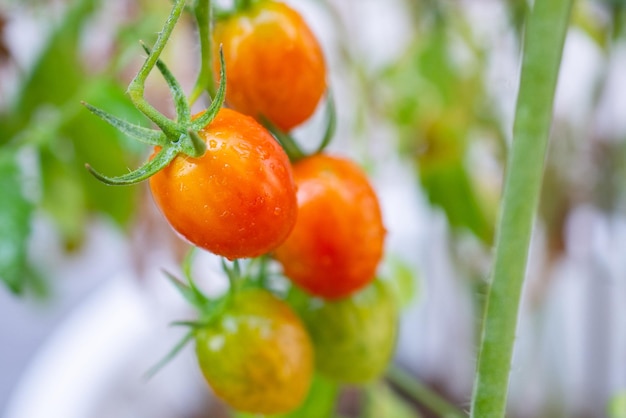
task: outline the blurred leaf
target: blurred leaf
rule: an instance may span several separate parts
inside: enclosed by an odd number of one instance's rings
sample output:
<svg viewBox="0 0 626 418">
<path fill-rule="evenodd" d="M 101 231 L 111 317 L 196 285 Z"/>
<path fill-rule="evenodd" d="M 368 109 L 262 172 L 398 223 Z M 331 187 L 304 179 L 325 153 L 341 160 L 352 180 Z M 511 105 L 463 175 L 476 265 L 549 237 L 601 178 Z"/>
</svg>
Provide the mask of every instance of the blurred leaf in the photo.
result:
<svg viewBox="0 0 626 418">
<path fill-rule="evenodd" d="M 500 132 L 492 107 L 488 105 L 483 80 L 480 51 L 472 49 L 471 40 L 467 40 L 469 52 L 475 54 L 473 58 L 476 65 L 460 65 L 452 60 L 452 38 L 448 32 L 450 25 L 441 24 L 413 44 L 402 59 L 388 68 L 384 75 L 387 96 L 385 109 L 397 128 L 400 136 L 400 151 L 413 157 L 417 165 L 420 182 L 431 204 L 442 209 L 446 215 L 453 229 L 465 229 L 473 233 L 489 246 L 492 241 L 494 220 L 484 207 L 470 171 L 466 168 L 469 132 L 478 128 L 495 133 Z M 457 36 L 470 36 L 464 33 Z"/>
<path fill-rule="evenodd" d="M 271 418 L 333 418 L 339 393 L 339 386 L 335 383 L 321 376 L 316 374 L 313 379 L 312 385 L 308 395 L 303 404 L 296 410 L 288 414 L 272 415 Z M 259 414 L 252 414 L 235 412 L 232 418 L 258 418 Z M 271 416 L 265 416 L 268 418 Z"/>
<path fill-rule="evenodd" d="M 49 151 L 43 150 L 40 156 L 41 183 L 43 191 L 41 206 L 47 213 L 51 215 L 61 235 L 67 249 L 73 249 L 79 246 L 83 242 L 85 226 L 87 219 L 87 208 L 85 192 L 80 182 L 80 174 L 75 166 L 69 162 L 61 160 L 58 156 Z"/>
<path fill-rule="evenodd" d="M 420 169 L 420 179 L 424 189 L 431 203 L 443 209 L 453 229 L 466 228 L 472 232 L 485 243 L 489 245 L 493 240 L 494 229 L 493 220 L 488 219 L 476 195 L 474 187 L 466 170 L 461 163 L 442 166 L 428 170 Z"/>
<path fill-rule="evenodd" d="M 33 208 L 32 203 L 25 197 L 21 171 L 15 153 L 6 149 L 0 149 L 0 190 L 2 190 L 2 197 L 0 201 L 0 278 L 15 294 L 23 291 L 28 277 L 25 276 L 27 261 L 27 240 L 30 233 L 30 219 Z"/>
<path fill-rule="evenodd" d="M 98 0 L 75 0 L 62 20 L 50 36 L 48 43 L 23 85 L 12 113 L 21 121 L 20 126 L 27 122 L 29 117 L 37 108 L 43 104 L 62 105 L 69 99 L 74 97 L 85 79 L 85 75 L 80 62 L 79 51 L 79 44 L 81 29 L 86 20 L 99 2 Z"/>
<path fill-rule="evenodd" d="M 609 45 L 610 35 L 607 29 L 607 23 L 606 19 L 598 19 L 596 15 L 590 12 L 590 3 L 586 2 L 576 2 L 574 4 L 572 16 L 572 23 L 580 29 L 593 41 L 602 49 L 606 50 Z"/>
<path fill-rule="evenodd" d="M 608 414 L 610 418 L 626 418 L 626 390 L 623 390 L 611 398 L 609 402 L 608 409 Z"/>
<path fill-rule="evenodd" d="M 400 258 L 395 257 L 390 258 L 391 274 L 391 281 L 401 308 L 407 307 L 418 296 L 418 278 L 416 272 L 412 269 L 410 265 Z"/>
<path fill-rule="evenodd" d="M 422 416 L 395 392 L 389 388 L 387 384 L 381 382 L 366 388 L 366 399 L 361 418 L 379 418 L 383 417 L 404 418 L 418 418 Z"/>
<path fill-rule="evenodd" d="M 84 167 L 86 163 L 113 175 L 126 173 L 139 162 L 137 156 L 146 152 L 147 147 L 124 136 L 115 129 L 83 108 L 76 115 L 61 131 L 70 141 L 75 153 L 72 162 L 75 168 L 76 176 L 84 190 L 87 209 L 106 213 L 120 225 L 126 225 L 131 219 L 135 206 L 138 187 L 116 187 L 105 185 L 93 177 Z M 130 103 L 120 85 L 104 80 L 100 80 L 92 85 L 86 100 L 99 105 L 123 119 L 140 121 L 139 113 Z"/>
</svg>

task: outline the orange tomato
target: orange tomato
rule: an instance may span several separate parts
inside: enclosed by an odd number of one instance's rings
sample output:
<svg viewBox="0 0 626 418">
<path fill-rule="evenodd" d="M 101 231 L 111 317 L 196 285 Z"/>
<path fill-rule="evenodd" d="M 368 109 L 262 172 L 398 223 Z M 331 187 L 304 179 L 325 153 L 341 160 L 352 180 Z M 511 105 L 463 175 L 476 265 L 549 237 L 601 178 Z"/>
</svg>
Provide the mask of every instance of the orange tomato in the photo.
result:
<svg viewBox="0 0 626 418">
<path fill-rule="evenodd" d="M 179 155 L 166 167 L 150 178 L 150 187 L 156 203 L 173 228 L 194 245 L 230 259 L 259 256 L 273 250 L 286 238 L 295 224 L 297 209 L 295 186 L 288 157 L 268 131 L 250 117 L 228 109 L 221 109 L 214 120 L 197 134 L 206 141 L 207 151 L 202 157 L 196 158 Z"/>
<path fill-rule="evenodd" d="M 285 242 L 275 250 L 274 256 L 283 266 L 284 274 L 296 284 L 312 294 L 326 298 L 339 298 L 347 296 L 371 282 L 374 278 L 378 264 L 382 257 L 385 233 L 378 199 L 365 174 L 358 166 L 349 160 L 317 153 L 296 163 L 293 168 L 294 176 L 297 185 L 298 217 L 295 227 Z"/>
<path fill-rule="evenodd" d="M 252 4 L 249 8 L 216 22 L 213 35 L 215 56 L 215 73 L 219 75 L 219 46 L 222 45 L 227 73 L 226 101 L 229 106 L 241 112 L 257 118 L 262 115 L 284 131 L 288 131 L 308 119 L 314 112 L 326 88 L 326 72 L 323 54 L 317 40 L 301 16 L 295 11 L 283 3 L 269 0 L 261 0 Z"/>
</svg>

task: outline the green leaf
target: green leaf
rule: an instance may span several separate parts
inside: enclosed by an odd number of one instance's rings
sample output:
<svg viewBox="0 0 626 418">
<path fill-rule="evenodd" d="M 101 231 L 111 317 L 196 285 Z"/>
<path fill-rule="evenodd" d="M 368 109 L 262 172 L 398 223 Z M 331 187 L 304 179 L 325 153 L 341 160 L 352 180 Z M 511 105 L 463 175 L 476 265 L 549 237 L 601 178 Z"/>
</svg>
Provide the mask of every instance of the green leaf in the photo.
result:
<svg viewBox="0 0 626 418">
<path fill-rule="evenodd" d="M 83 242 L 87 217 L 87 199 L 80 180 L 80 174 L 75 166 L 48 149 L 42 149 L 40 156 L 40 169 L 43 194 L 40 205 L 52 218 L 64 242 L 66 249 L 73 249 L 79 247 Z"/>
<path fill-rule="evenodd" d="M 74 97 L 85 80 L 85 76 L 78 53 L 82 26 L 98 4 L 99 0 L 76 0 L 57 27 L 49 37 L 49 41 L 29 75 L 22 85 L 11 113 L 16 119 L 15 128 L 19 130 L 27 123 L 31 115 L 42 105 L 62 105 L 69 99 Z"/>
<path fill-rule="evenodd" d="M 453 229 L 459 229 L 466 228 L 472 232 L 484 242 L 490 244 L 493 240 L 493 234 L 495 219 L 489 218 L 478 197 L 468 172 L 460 162 L 453 162 L 445 165 L 428 167 L 420 166 L 419 171 L 421 184 L 431 204 L 440 207 L 445 213 Z"/>
<path fill-rule="evenodd" d="M 0 149 L 0 190 L 2 190 L 2 197 L 0 201 L 0 280 L 13 292 L 17 294 L 23 291 L 29 274 L 27 268 L 27 242 L 30 232 L 30 224 L 33 205 L 25 196 L 21 170 L 14 152 L 4 149 Z"/>
<path fill-rule="evenodd" d="M 418 418 L 422 416 L 395 392 L 391 390 L 387 384 L 380 382 L 375 385 L 369 386 L 365 390 L 366 396 L 364 408 L 361 418 L 378 418 L 382 417 L 405 418 Z"/>
<path fill-rule="evenodd" d="M 145 154 L 146 146 L 129 138 L 76 103 L 81 108 L 72 119 L 67 121 L 61 129 L 61 134 L 54 142 L 53 147 L 68 147 L 74 153 L 67 162 L 84 196 L 84 203 L 86 211 L 106 214 L 121 226 L 126 226 L 132 218 L 137 200 L 138 189 L 132 188 L 110 187 L 98 181 L 83 166 L 88 163 L 107 172 L 116 173 L 128 172 L 130 167 L 136 166 L 140 160 L 139 156 Z M 122 119 L 134 122 L 144 119 L 125 96 L 123 87 L 108 80 L 96 78 L 90 82 L 82 98 L 102 106 Z"/>
<path fill-rule="evenodd" d="M 613 396 L 609 402 L 608 409 L 608 414 L 610 418 L 626 418 L 626 390 L 622 390 L 622 391 Z"/>
</svg>

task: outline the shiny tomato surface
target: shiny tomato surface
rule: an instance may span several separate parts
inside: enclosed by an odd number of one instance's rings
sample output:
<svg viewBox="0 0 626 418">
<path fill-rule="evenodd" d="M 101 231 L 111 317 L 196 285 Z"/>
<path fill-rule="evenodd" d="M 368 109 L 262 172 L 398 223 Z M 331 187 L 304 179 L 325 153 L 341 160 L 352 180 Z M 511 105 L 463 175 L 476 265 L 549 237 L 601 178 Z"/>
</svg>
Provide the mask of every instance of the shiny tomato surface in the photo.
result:
<svg viewBox="0 0 626 418">
<path fill-rule="evenodd" d="M 283 242 L 295 224 L 297 209 L 295 186 L 288 157 L 269 132 L 252 118 L 228 109 L 222 109 L 208 126 L 198 132 L 207 145 L 207 152 L 200 158 L 179 155 L 165 168 L 150 178 L 150 186 L 155 202 L 174 229 L 194 245 L 230 259 L 259 256 L 270 251 Z"/>
<path fill-rule="evenodd" d="M 216 22 L 213 35 L 216 55 L 222 45 L 226 66 L 227 80 L 226 101 L 229 106 L 241 112 L 257 118 L 262 115 L 284 131 L 288 131 L 308 119 L 314 112 L 326 89 L 326 70 L 323 54 L 316 38 L 299 13 L 282 3 L 268 0 L 261 0 L 252 4 L 249 8 Z M 219 74 L 219 60 L 217 56 L 214 60 L 216 74 Z"/>
<path fill-rule="evenodd" d="M 283 266 L 285 275 L 297 285 L 312 294 L 326 298 L 339 298 L 344 297 L 362 288 L 373 280 L 379 263 L 382 257 L 385 233 L 378 199 L 365 174 L 357 165 L 346 159 L 320 154 L 298 161 L 293 168 L 297 188 L 298 214 L 296 225 L 286 241 L 275 250 L 274 256 Z"/>
<path fill-rule="evenodd" d="M 286 303 L 264 290 L 245 290 L 236 294 L 224 313 L 210 325 L 197 329 L 195 333 L 196 353 L 202 373 L 216 395 L 238 411 L 260 414 L 274 414 L 288 412 L 298 407 L 306 396 L 312 380 L 313 368 L 313 349 L 307 332 L 299 318 Z"/>
</svg>

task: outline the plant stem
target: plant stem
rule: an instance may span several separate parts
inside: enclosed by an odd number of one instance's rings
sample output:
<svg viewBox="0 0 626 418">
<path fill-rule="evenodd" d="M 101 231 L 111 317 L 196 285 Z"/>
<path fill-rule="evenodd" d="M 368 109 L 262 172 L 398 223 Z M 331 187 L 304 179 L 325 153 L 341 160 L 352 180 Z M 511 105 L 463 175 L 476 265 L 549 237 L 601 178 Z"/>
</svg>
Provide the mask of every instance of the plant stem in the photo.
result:
<svg viewBox="0 0 626 418">
<path fill-rule="evenodd" d="M 176 124 L 172 121 L 168 119 L 145 100 L 143 96 L 147 77 L 156 64 L 172 33 L 174 28 L 184 9 L 185 4 L 185 0 L 176 0 L 171 12 L 163 28 L 159 33 L 156 42 L 146 60 L 128 87 L 128 93 L 132 101 L 139 110 L 161 128 L 168 136 L 173 137 L 177 136 L 178 132 Z"/>
<path fill-rule="evenodd" d="M 425 407 L 439 416 L 453 418 L 466 417 L 467 415 L 452 405 L 445 399 L 433 391 L 427 386 L 397 366 L 391 365 L 386 374 L 387 379 Z"/>
<path fill-rule="evenodd" d="M 193 8 L 193 12 L 197 23 L 201 54 L 200 61 L 200 70 L 193 90 L 189 98 L 189 105 L 195 103 L 202 93 L 207 90 L 212 99 L 215 95 L 215 88 L 214 83 L 212 47 L 211 30 L 212 13 L 211 0 L 196 0 Z"/>
<path fill-rule="evenodd" d="M 472 401 L 471 416 L 479 418 L 500 418 L 505 414 L 510 368 L 514 344 L 518 313 L 534 219 L 538 203 L 552 115 L 553 102 L 563 47 L 571 9 L 572 0 L 536 0 L 529 19 L 525 37 L 523 63 L 513 133 L 512 147 L 509 155 L 497 236 L 492 281 L 488 296 Z"/>
</svg>

